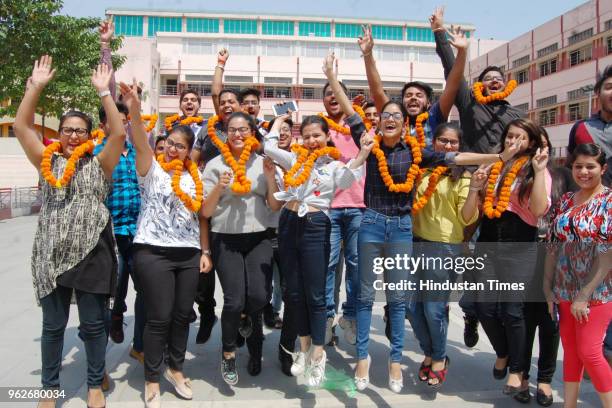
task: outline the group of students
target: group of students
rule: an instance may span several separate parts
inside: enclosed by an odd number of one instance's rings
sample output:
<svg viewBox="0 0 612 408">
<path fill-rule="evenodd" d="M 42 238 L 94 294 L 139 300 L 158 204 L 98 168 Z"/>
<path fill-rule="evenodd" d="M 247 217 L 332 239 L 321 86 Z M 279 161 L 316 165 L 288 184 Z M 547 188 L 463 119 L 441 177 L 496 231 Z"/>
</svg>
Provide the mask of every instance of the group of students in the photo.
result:
<svg viewBox="0 0 612 408">
<path fill-rule="evenodd" d="M 119 83 L 120 102 L 115 103 L 112 69 L 100 63 L 91 80 L 101 99 L 100 131 L 93 132 L 91 117 L 71 110 L 60 118 L 59 141 L 45 147 L 34 130 L 33 117 L 40 94 L 54 75 L 50 56 L 36 61 L 15 121 L 14 130 L 30 162 L 41 172 L 43 201 L 32 256 L 33 285 L 43 313 L 42 350 L 42 387 L 58 389 L 63 341 L 71 297 L 75 293 L 87 359 L 88 407 L 104 407 L 105 352 L 108 336 L 121 343 L 128 276 L 132 276 L 136 290 L 134 342 L 129 354 L 144 363 L 146 407 L 160 407 L 160 376 L 165 377 L 183 399 L 193 399 L 191 381 L 182 373 L 190 324 L 197 318 L 192 305 L 197 302 L 201 318 L 196 343 L 206 343 L 216 322 L 214 294 L 215 272 L 223 291 L 221 376 L 231 386 L 239 382 L 235 350 L 246 341 L 249 353 L 247 372 L 254 377 L 262 371 L 263 314 L 275 290 L 285 303 L 278 355 L 285 374 L 304 377 L 311 387 L 321 386 L 325 379 L 326 351 L 334 330 L 338 263 L 343 252 L 347 295 L 339 323 L 349 344 L 356 345 L 355 387 L 361 392 L 369 386 L 369 340 L 377 274 L 373 269 L 373 258 L 418 255 L 453 258 L 459 255 L 464 241 L 476 240 L 476 252 L 486 258 L 486 273 L 463 278 L 481 283 L 491 279 L 527 282 L 543 294 L 540 302 L 528 302 L 527 291 L 510 299 L 464 294 L 460 304 L 466 315 L 466 330 L 472 333 L 479 320 L 496 353 L 492 376 L 506 380 L 503 392 L 524 403 L 531 399 L 528 377 L 535 326 L 539 328 L 540 346 L 536 400 L 542 406 L 552 405 L 551 387 L 560 336 L 564 349 L 565 407 L 576 407 L 584 367 L 605 407 L 612 407 L 612 371 L 601 350 L 612 315 L 609 241 L 612 230 L 612 191 L 601 182 L 608 169 L 604 149 L 610 150 L 609 133 L 591 134 L 594 143 L 575 142 L 568 164 L 578 189 L 565 194 L 563 171 L 551 165 L 547 132 L 504 100 L 514 89 L 498 67 L 487 67 L 471 90 L 463 78 L 468 42 L 460 29 L 445 30 L 439 8 L 429 18 L 448 84 L 436 103 L 429 85 L 416 81 L 405 84 L 400 103 L 386 96 L 372 53 L 374 42 L 368 26 L 359 40 L 373 102 L 354 106 L 334 71 L 334 54 L 324 59 L 323 72 L 329 81 L 323 89 L 325 114 L 301 118 L 299 143 L 293 143 L 291 113 L 267 123 L 259 119 L 259 93 L 255 90 L 237 92 L 223 88 L 222 79 L 229 52 L 220 50 L 212 88 L 216 115 L 206 120 L 198 116 L 201 100 L 198 92 L 187 89 L 180 94 L 180 114 L 165 119 L 166 136 L 155 141 L 147 132 L 137 84 Z M 432 299 L 412 291 L 386 289 L 386 333 L 389 340 L 388 385 L 397 394 L 404 387 L 401 366 L 407 317 L 425 357 L 418 370 L 418 379 L 437 389 L 445 382 L 450 361 L 446 350 L 449 292 Z M 458 274 L 445 268 L 420 270 L 413 276 L 408 269 L 387 268 L 382 276 L 387 287 L 411 280 L 454 281 Z M 594 88 L 601 99 L 601 121 L 612 121 L 612 68 L 607 68 Z M 101 25 L 102 61 L 108 62 L 112 23 Z M 537 251 L 538 228 L 547 220 L 548 251 Z M 446 122 L 452 105 L 458 106 L 461 128 Z M 109 319 L 106 312 L 110 296 L 116 299 Z M 499 249 L 513 242 L 513 254 Z M 45 400 L 40 406 L 54 406 L 55 400 Z"/>
</svg>

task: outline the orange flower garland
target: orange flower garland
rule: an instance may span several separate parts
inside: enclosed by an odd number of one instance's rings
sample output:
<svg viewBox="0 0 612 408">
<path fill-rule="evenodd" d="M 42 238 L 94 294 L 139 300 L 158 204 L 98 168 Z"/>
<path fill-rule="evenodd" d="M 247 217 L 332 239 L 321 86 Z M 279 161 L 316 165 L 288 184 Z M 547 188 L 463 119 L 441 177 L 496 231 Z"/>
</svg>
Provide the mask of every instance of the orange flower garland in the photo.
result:
<svg viewBox="0 0 612 408">
<path fill-rule="evenodd" d="M 426 145 L 425 133 L 423 125 L 423 122 L 427 120 L 429 116 L 427 112 L 423 112 L 417 116 L 415 123 L 415 129 L 417 136 L 417 140 L 421 149 L 424 149 Z M 406 126 L 406 130 L 409 135 L 410 133 L 410 126 L 409 121 Z"/>
<path fill-rule="evenodd" d="M 250 192 L 251 188 L 251 182 L 246 176 L 246 164 L 250 157 L 252 150 L 258 149 L 259 143 L 255 137 L 250 136 L 245 139 L 245 146 L 237 162 L 235 159 L 228 145 L 220 140 L 217 136 L 215 126 L 219 119 L 217 115 L 215 115 L 208 120 L 208 135 L 213 143 L 219 150 L 227 165 L 232 169 L 234 176 L 234 181 L 231 186 L 231 189 L 237 194 L 246 194 Z"/>
<path fill-rule="evenodd" d="M 148 122 L 144 132 L 148 133 L 153 130 L 157 122 L 158 116 L 156 113 L 151 115 L 141 115 L 141 119 L 143 123 Z M 91 132 L 91 139 L 93 139 L 95 144 L 98 145 L 102 143 L 105 137 L 105 133 L 102 129 L 98 128 Z M 128 120 L 131 120 L 130 116 L 128 116 Z"/>
<path fill-rule="evenodd" d="M 491 219 L 496 218 L 500 218 L 503 212 L 507 209 L 509 202 L 511 193 L 512 185 L 516 178 L 518 173 L 529 158 L 525 156 L 516 160 L 509 171 L 506 175 L 501 186 L 499 196 L 496 205 L 493 205 L 495 192 L 496 183 L 504 163 L 500 161 L 494 164 L 491 170 L 488 180 L 488 185 L 483 205 L 483 211 L 487 217 Z"/>
<path fill-rule="evenodd" d="M 306 182 L 309 178 L 315 162 L 320 156 L 328 155 L 336 160 L 340 157 L 340 153 L 338 149 L 334 147 L 324 147 L 315 150 L 309 154 L 306 148 L 297 144 L 291 146 L 292 151 L 297 154 L 297 162 L 283 176 L 285 188 L 292 187 L 298 187 Z M 303 167 L 303 169 L 299 176 L 295 177 L 296 173 Z"/>
<path fill-rule="evenodd" d="M 326 121 L 330 129 L 342 134 L 347 135 L 351 135 L 350 129 L 345 126 L 341 126 L 336 122 L 331 119 L 323 113 L 317 114 Z M 371 122 L 365 118 L 365 114 L 362 108 L 357 105 L 353 105 L 353 109 L 357 112 L 364 122 L 366 128 L 368 132 L 371 127 Z"/>
<path fill-rule="evenodd" d="M 482 82 L 475 82 L 473 85 L 473 93 L 475 98 L 478 103 L 483 104 L 487 104 L 494 101 L 502 100 L 506 98 L 514 91 L 517 86 L 517 80 L 510 80 L 506 85 L 503 91 L 497 92 L 487 96 L 484 96 L 483 93 L 484 86 Z"/>
<path fill-rule="evenodd" d="M 61 142 L 55 142 L 46 147 L 43 153 L 40 168 L 42 176 L 52 187 L 59 188 L 65 187 L 70 181 L 73 176 L 76 169 L 76 162 L 86 154 L 91 154 L 93 151 L 95 146 L 92 140 L 88 140 L 88 141 L 76 147 L 68 160 L 64 170 L 64 173 L 59 180 L 54 177 L 51 168 L 51 159 L 53 154 L 61 151 Z"/>
<path fill-rule="evenodd" d="M 420 175 L 419 166 L 422 160 L 422 153 L 417 139 L 406 134 L 405 139 L 406 143 L 410 146 L 413 158 L 413 161 L 407 173 L 405 182 L 400 184 L 396 184 L 389 173 L 388 166 L 384 153 L 380 148 L 381 136 L 376 136 L 374 146 L 372 150 L 378 162 L 378 168 L 384 183 L 390 192 L 400 192 L 409 193 L 413 188 L 415 179 Z"/>
<path fill-rule="evenodd" d="M 188 126 L 194 123 L 199 124 L 203 122 L 203 118 L 199 116 L 191 116 L 181 120 L 180 119 L 180 114 L 176 114 L 165 118 L 164 124 L 167 131 L 171 131 L 175 122 L 180 120 L 180 125 L 186 125 Z"/>
<path fill-rule="evenodd" d="M 414 214 L 421 210 L 427 203 L 435 191 L 438 183 L 441 177 L 449 168 L 445 166 L 437 166 L 431 173 L 429 179 L 427 188 L 423 195 L 413 204 L 412 209 L 412 213 Z"/>
<path fill-rule="evenodd" d="M 183 161 L 176 159 L 170 162 L 165 162 L 163 153 L 157 156 L 158 162 L 164 171 L 174 170 L 172 177 L 171 185 L 174 193 L 183 203 L 187 209 L 193 212 L 198 212 L 202 205 L 203 201 L 203 184 L 200 178 L 197 165 L 187 158 Z M 180 186 L 180 178 L 184 168 L 187 168 L 195 184 L 196 195 L 194 199 L 182 190 Z"/>
<path fill-rule="evenodd" d="M 152 131 L 156 124 L 158 119 L 158 115 L 156 114 L 153 114 L 149 115 L 141 115 L 141 119 L 143 122 L 147 121 L 149 122 L 145 129 L 146 133 L 148 133 Z"/>
</svg>

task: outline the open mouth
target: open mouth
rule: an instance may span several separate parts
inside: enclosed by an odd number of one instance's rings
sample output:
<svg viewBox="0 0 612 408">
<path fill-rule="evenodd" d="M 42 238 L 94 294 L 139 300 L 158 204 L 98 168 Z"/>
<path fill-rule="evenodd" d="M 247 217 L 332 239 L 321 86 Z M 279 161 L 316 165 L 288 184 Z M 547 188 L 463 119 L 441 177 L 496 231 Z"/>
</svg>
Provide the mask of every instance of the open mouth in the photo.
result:
<svg viewBox="0 0 612 408">
<path fill-rule="evenodd" d="M 383 131 L 391 132 L 395 131 L 397 128 L 397 127 L 396 123 L 392 122 L 388 122 L 390 123 L 386 123 L 383 128 L 385 130 Z"/>
<path fill-rule="evenodd" d="M 494 83 L 496 84 L 489 85 L 489 91 L 492 92 L 497 92 L 501 90 L 502 88 L 501 84 Z"/>
<path fill-rule="evenodd" d="M 193 105 L 187 105 L 185 108 L 185 112 L 188 114 L 192 114 L 196 111 L 195 110 Z"/>
<path fill-rule="evenodd" d="M 231 115 L 233 112 L 233 108 L 231 107 L 226 107 L 228 108 L 224 108 L 222 112 L 226 115 Z"/>
</svg>

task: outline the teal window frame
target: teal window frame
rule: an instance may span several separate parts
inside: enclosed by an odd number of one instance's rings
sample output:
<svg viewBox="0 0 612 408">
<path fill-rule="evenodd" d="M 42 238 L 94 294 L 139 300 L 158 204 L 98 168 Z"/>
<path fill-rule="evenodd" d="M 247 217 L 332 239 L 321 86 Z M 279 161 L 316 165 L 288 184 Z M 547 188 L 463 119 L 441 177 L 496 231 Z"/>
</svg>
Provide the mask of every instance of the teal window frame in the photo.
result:
<svg viewBox="0 0 612 408">
<path fill-rule="evenodd" d="M 262 20 L 262 35 L 266 35 L 293 36 L 294 32 L 295 25 L 293 21 Z"/>
<path fill-rule="evenodd" d="M 299 36 L 303 36 L 308 37 L 309 33 L 313 32 L 315 37 L 331 37 L 331 23 L 327 22 L 321 22 L 299 21 Z"/>
<path fill-rule="evenodd" d="M 153 37 L 159 32 L 182 32 L 182 17 L 152 16 L 148 16 L 148 36 Z"/>
<path fill-rule="evenodd" d="M 206 33 L 219 33 L 219 19 L 203 18 L 186 18 L 186 28 L 187 32 Z"/>
<path fill-rule="evenodd" d="M 224 33 L 229 34 L 257 34 L 257 20 L 239 19 L 224 19 Z"/>
<path fill-rule="evenodd" d="M 115 31 L 117 35 L 130 36 L 143 36 L 144 16 L 128 15 L 114 15 L 113 18 L 115 26 Z"/>
</svg>

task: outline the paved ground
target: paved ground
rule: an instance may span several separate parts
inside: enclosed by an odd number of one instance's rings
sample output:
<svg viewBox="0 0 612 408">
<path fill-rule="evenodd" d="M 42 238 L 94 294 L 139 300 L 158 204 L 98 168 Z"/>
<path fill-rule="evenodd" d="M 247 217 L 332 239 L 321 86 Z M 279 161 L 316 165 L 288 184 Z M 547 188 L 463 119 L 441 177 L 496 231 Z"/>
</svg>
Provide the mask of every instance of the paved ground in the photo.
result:
<svg viewBox="0 0 612 408">
<path fill-rule="evenodd" d="M 453 304 L 451 310 L 448 345 L 449 355 L 452 361 L 448 379 L 442 390 L 435 395 L 416 378 L 416 371 L 422 358 L 411 330 L 407 327 L 403 366 L 405 387 L 400 395 L 393 394 L 387 387 L 387 373 L 388 343 L 384 337 L 381 305 L 375 305 L 370 351 L 372 356 L 371 385 L 367 392 L 352 394 L 339 390 L 308 390 L 301 380 L 284 376 L 280 370 L 277 358 L 278 331 L 265 330 L 263 373 L 257 377 L 250 377 L 246 371 L 247 353 L 244 347 L 238 354 L 240 383 L 232 389 L 222 381 L 219 370 L 221 348 L 220 339 L 220 325 L 216 324 L 210 341 L 204 345 L 195 345 L 197 327 L 193 326 L 190 335 L 185 373 L 193 380 L 194 401 L 184 401 L 177 398 L 168 384 L 162 383 L 163 407 L 300 407 L 304 408 L 353 406 L 366 407 L 518 407 L 522 405 L 501 394 L 503 383 L 492 378 L 491 371 L 494 360 L 494 353 L 483 332 L 479 344 L 473 349 L 468 349 L 463 345 L 462 336 L 463 324 L 458 306 Z M 17 386 L 38 386 L 40 382 L 40 351 L 41 311 L 36 305 L 32 289 L 29 259 L 37 218 L 30 216 L 0 222 L 0 296 L 3 306 L 0 310 L 0 387 Z M 143 406 L 144 379 L 142 366 L 128 356 L 129 345 L 127 340 L 122 344 L 108 343 L 107 368 L 113 380 L 113 386 L 107 396 L 107 406 L 127 408 Z M 86 388 L 86 371 L 84 346 L 77 336 L 78 317 L 74 306 L 65 337 L 63 368 L 60 379 L 70 397 L 61 407 L 85 407 Z M 334 349 L 328 348 L 328 366 L 350 380 L 355 363 L 354 348 L 344 343 L 340 328 L 340 345 Z M 598 407 L 600 403 L 590 383 L 585 383 L 581 394 L 583 407 Z M 553 382 L 555 406 L 561 406 L 561 368 L 562 351 L 559 352 L 558 371 Z M 130 306 L 127 316 L 126 339 L 131 335 L 133 328 L 133 310 Z M 0 403 L 2 407 L 31 407 L 33 403 Z M 221 294 L 218 289 L 216 296 L 220 305 Z M 130 301 L 133 302 L 133 293 L 129 292 Z"/>
</svg>

